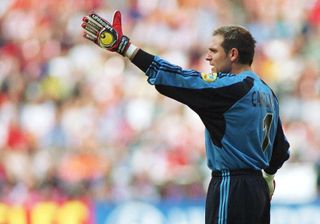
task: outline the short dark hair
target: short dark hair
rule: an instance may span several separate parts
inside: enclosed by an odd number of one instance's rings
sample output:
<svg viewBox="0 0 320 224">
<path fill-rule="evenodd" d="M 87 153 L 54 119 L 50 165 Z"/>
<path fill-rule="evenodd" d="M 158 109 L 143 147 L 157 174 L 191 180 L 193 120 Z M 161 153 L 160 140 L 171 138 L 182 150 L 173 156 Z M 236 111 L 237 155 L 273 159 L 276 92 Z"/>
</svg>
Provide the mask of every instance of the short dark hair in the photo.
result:
<svg viewBox="0 0 320 224">
<path fill-rule="evenodd" d="M 253 61 L 255 45 L 256 41 L 255 40 L 249 31 L 244 28 L 245 27 L 230 25 L 232 26 L 223 26 L 217 29 L 213 32 L 213 36 L 217 35 L 221 35 L 224 39 L 222 43 L 222 47 L 223 47 L 225 52 L 227 53 L 233 48 L 234 48 L 238 49 L 239 53 L 239 60 L 238 62 L 242 64 L 247 64 L 251 65 Z"/>
</svg>

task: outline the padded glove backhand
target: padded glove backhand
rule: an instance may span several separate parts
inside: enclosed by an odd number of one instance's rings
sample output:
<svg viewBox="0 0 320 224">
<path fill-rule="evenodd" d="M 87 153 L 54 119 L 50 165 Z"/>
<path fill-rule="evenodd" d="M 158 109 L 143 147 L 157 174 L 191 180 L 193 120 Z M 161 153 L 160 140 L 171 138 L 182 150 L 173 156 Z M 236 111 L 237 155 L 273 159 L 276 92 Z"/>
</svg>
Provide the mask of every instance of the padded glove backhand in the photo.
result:
<svg viewBox="0 0 320 224">
<path fill-rule="evenodd" d="M 102 48 L 106 49 L 110 51 L 117 52 L 124 56 L 131 43 L 129 38 L 122 33 L 121 16 L 120 11 L 115 11 L 113 19 L 112 25 L 107 21 L 98 15 L 93 13 L 87 16 L 83 17 L 83 21 L 82 26 L 85 32 L 84 37 L 93 42 Z"/>
</svg>

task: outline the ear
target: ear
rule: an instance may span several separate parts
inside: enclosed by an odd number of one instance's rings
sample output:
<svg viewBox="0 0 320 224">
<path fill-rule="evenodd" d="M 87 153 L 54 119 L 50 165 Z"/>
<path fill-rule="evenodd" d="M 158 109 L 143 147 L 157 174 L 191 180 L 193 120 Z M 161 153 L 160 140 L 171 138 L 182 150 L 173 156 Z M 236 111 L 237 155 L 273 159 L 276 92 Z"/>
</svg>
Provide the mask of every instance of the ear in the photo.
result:
<svg viewBox="0 0 320 224">
<path fill-rule="evenodd" d="M 237 48 L 233 48 L 230 50 L 228 55 L 231 61 L 231 62 L 236 63 L 237 63 L 237 62 L 239 58 L 239 52 Z"/>
</svg>

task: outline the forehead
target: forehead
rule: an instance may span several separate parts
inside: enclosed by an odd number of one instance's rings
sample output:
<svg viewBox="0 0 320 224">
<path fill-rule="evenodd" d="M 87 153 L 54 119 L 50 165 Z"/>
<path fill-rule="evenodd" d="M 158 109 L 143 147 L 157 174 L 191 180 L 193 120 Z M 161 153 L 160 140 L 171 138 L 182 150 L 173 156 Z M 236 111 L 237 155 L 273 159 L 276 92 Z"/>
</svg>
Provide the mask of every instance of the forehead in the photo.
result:
<svg viewBox="0 0 320 224">
<path fill-rule="evenodd" d="M 222 44 L 224 39 L 222 35 L 215 35 L 213 36 L 212 37 L 212 38 L 210 46 L 212 48 L 220 48 L 218 47 L 222 48 Z"/>
</svg>

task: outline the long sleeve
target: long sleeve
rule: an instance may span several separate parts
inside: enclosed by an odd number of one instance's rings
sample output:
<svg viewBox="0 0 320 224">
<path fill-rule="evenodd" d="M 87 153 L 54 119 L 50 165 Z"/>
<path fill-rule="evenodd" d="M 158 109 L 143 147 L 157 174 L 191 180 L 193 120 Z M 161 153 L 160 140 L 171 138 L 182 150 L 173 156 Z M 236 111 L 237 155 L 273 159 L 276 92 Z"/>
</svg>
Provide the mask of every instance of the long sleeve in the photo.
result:
<svg viewBox="0 0 320 224">
<path fill-rule="evenodd" d="M 284 134 L 280 118 L 278 121 L 277 132 L 274 143 L 273 150 L 269 166 L 264 169 L 268 174 L 275 174 L 277 171 L 289 157 L 290 156 L 289 152 L 289 148 L 290 146 Z"/>
<path fill-rule="evenodd" d="M 146 72 L 152 63 L 154 59 L 155 56 L 152 55 L 146 52 L 141 49 L 139 49 L 137 53 L 132 60 L 133 65 L 134 64 L 145 73 L 147 73 Z"/>
</svg>

